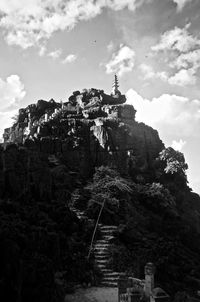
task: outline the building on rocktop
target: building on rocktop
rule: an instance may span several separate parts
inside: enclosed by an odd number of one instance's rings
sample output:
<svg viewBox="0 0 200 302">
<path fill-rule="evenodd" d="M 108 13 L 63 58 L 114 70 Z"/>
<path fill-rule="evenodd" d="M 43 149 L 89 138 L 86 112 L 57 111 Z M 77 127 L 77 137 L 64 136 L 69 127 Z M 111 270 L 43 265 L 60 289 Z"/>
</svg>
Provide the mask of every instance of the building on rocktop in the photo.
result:
<svg viewBox="0 0 200 302">
<path fill-rule="evenodd" d="M 117 75 L 115 73 L 114 78 L 114 80 L 112 85 L 112 89 L 111 96 L 116 97 L 120 97 L 121 95 L 121 93 L 118 88 L 119 88 L 119 83 Z"/>
</svg>

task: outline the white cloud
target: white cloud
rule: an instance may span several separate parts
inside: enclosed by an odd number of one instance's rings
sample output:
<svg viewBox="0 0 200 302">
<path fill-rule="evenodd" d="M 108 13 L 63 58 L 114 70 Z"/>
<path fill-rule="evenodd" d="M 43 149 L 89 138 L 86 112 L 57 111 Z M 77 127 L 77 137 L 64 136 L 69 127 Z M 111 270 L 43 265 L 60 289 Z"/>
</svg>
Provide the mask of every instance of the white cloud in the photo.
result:
<svg viewBox="0 0 200 302">
<path fill-rule="evenodd" d="M 124 9 L 126 6 L 129 10 L 133 11 L 144 3 L 147 2 L 151 2 L 151 0 L 118 0 L 101 0 L 97 2 L 104 7 L 106 7 L 106 6 L 112 9 L 117 11 L 118 10 Z"/>
<path fill-rule="evenodd" d="M 109 41 L 111 42 L 107 45 L 107 49 L 109 53 L 110 52 L 114 49 L 114 45 L 113 41 Z"/>
<path fill-rule="evenodd" d="M 180 11 L 181 11 L 186 4 L 192 2 L 192 0 L 173 0 L 173 2 L 177 4 L 177 10 Z"/>
<path fill-rule="evenodd" d="M 135 9 L 143 4 L 146 0 L 67 0 L 69 1 L 61 0 L 56 0 L 52 1 L 48 0 L 28 0 L 30 1 L 22 0 L 0 0 L 0 27 L 3 28 L 6 40 L 9 45 L 18 45 L 24 49 L 34 46 L 39 46 L 52 36 L 52 34 L 59 30 L 70 30 L 79 22 L 83 20 L 88 20 L 95 17 L 101 13 L 104 8 L 109 8 L 113 10 L 121 10 L 126 7 L 130 10 L 134 11 Z"/>
<path fill-rule="evenodd" d="M 6 78 L 6 80 L 2 80 L 0 77 L 0 111 L 5 111 L 9 108 L 16 106 L 17 106 L 24 97 L 26 93 L 24 89 L 24 86 L 20 79 L 18 75 L 12 75 Z"/>
<path fill-rule="evenodd" d="M 167 81 L 168 79 L 168 74 L 165 72 L 164 71 L 160 72 L 155 72 L 153 68 L 152 67 L 152 66 L 142 63 L 139 67 L 142 72 L 144 75 L 144 79 L 151 79 L 156 78 L 160 79 L 164 81 Z"/>
<path fill-rule="evenodd" d="M 0 143 L 3 139 L 2 136 L 5 128 L 8 128 L 12 126 L 13 122 L 14 122 L 13 117 L 17 115 L 18 111 L 18 109 L 14 109 L 16 110 L 13 110 L 5 112 L 0 112 Z"/>
<path fill-rule="evenodd" d="M 192 69 L 182 69 L 175 73 L 175 74 L 171 76 L 170 77 L 168 73 L 164 71 L 160 72 L 155 72 L 153 68 L 149 65 L 145 64 L 141 64 L 140 67 L 139 67 L 142 72 L 144 76 L 142 77 L 146 80 L 150 79 L 154 79 L 156 78 L 169 83 L 171 85 L 183 86 L 188 85 L 192 85 L 196 83 L 195 69 L 191 68 Z"/>
<path fill-rule="evenodd" d="M 186 141 L 184 141 L 181 139 L 178 140 L 180 141 L 173 140 L 172 143 L 171 147 L 175 150 L 179 151 L 183 151 L 182 150 L 186 143 Z"/>
<path fill-rule="evenodd" d="M 60 49 L 58 49 L 56 50 L 49 53 L 48 52 L 48 56 L 54 59 L 56 59 L 60 57 L 62 53 L 62 50 Z"/>
<path fill-rule="evenodd" d="M 173 85 L 182 86 L 182 87 L 186 85 L 194 85 L 196 82 L 195 70 L 191 68 L 192 69 L 182 69 L 178 71 L 175 75 L 170 77 L 168 80 L 169 84 Z"/>
<path fill-rule="evenodd" d="M 163 33 L 158 44 L 150 48 L 155 52 L 168 50 L 172 50 L 180 52 L 185 52 L 185 53 L 195 48 L 200 46 L 200 41 L 199 39 L 188 32 L 188 28 L 190 27 L 190 24 L 188 24 L 183 28 L 175 27 L 174 29 L 167 31 Z"/>
<path fill-rule="evenodd" d="M 157 98 L 153 98 L 152 100 L 145 99 L 132 89 L 129 89 L 126 94 L 127 98 L 127 103 L 132 104 L 137 111 L 136 116 L 137 120 L 145 123 L 157 129 L 161 135 L 161 137 L 167 137 L 171 139 L 176 140 L 180 138 L 180 132 L 184 139 L 188 137 L 200 137 L 200 133 L 193 130 L 200 128 L 200 100 L 189 100 L 188 98 L 176 95 L 164 94 Z"/>
<path fill-rule="evenodd" d="M 187 53 L 183 53 L 178 56 L 171 64 L 172 69 L 174 67 L 178 68 L 189 68 L 193 67 L 193 69 L 197 70 L 200 66 L 200 49 L 196 49 Z"/>
<path fill-rule="evenodd" d="M 189 100 L 188 98 L 175 95 L 164 94 L 157 98 L 154 98 L 150 100 L 144 98 L 132 89 L 129 89 L 126 94 L 128 103 L 133 105 L 137 111 L 136 116 L 137 121 L 139 121 L 151 126 L 158 131 L 160 137 L 164 142 L 166 146 L 171 145 L 176 149 L 182 150 L 187 141 L 187 148 L 185 148 L 184 152 L 186 160 L 190 168 L 188 171 L 188 179 L 191 187 L 200 193 L 199 186 L 200 182 L 199 173 L 200 165 L 199 165 L 197 148 L 199 148 L 200 134 L 198 130 L 200 127 L 200 100 Z"/>
<path fill-rule="evenodd" d="M 135 52 L 129 47 L 125 45 L 120 45 L 120 46 L 119 50 L 115 53 L 113 53 L 111 60 L 105 65 L 106 69 L 106 73 L 116 73 L 120 76 L 122 76 L 124 73 L 132 71 L 134 66 L 135 60 Z"/>
<path fill-rule="evenodd" d="M 4 128 L 9 127 L 12 123 L 13 122 L 11 118 L 17 113 L 17 108 L 24 97 L 26 93 L 24 89 L 24 86 L 20 79 L 18 75 L 11 75 L 4 80 L 0 78 L 0 138 L 1 136 Z"/>
<path fill-rule="evenodd" d="M 74 54 L 70 54 L 66 56 L 66 57 L 62 62 L 63 64 L 70 63 L 74 62 L 77 58 L 78 57 Z"/>
<path fill-rule="evenodd" d="M 185 86 L 186 85 L 195 85 L 197 78 L 197 73 L 200 67 L 200 40 L 198 37 L 191 34 L 188 31 L 190 24 L 187 24 L 183 29 L 177 27 L 162 34 L 159 43 L 151 48 L 155 53 L 161 52 L 165 52 L 168 59 L 168 66 L 171 70 L 170 72 L 166 73 L 164 77 L 160 77 L 162 80 L 167 81 L 171 85 Z M 159 76 L 155 73 L 151 73 L 152 77 Z M 159 73 L 163 74 L 163 71 Z"/>
<path fill-rule="evenodd" d="M 41 55 L 41 57 L 45 55 L 43 54 L 45 54 L 47 50 L 45 46 L 40 46 L 39 52 L 38 53 L 40 57 Z"/>
</svg>

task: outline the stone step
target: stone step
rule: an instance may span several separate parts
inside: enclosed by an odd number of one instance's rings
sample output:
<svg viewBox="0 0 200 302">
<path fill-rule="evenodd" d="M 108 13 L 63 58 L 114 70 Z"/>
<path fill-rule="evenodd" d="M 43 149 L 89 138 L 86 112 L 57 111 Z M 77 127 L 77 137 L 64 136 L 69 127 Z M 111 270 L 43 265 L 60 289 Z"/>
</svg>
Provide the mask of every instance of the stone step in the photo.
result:
<svg viewBox="0 0 200 302">
<path fill-rule="evenodd" d="M 105 255 L 109 256 L 110 254 L 107 248 L 102 248 L 104 249 L 94 249 L 93 252 L 94 250 L 94 255 Z"/>
<path fill-rule="evenodd" d="M 102 273 L 104 274 L 108 273 L 112 273 L 113 271 L 110 269 L 104 268 L 106 269 L 102 269 Z"/>
<path fill-rule="evenodd" d="M 113 235 L 115 231 L 107 230 L 103 231 L 101 231 L 101 233 L 102 237 L 107 236 L 113 236 Z"/>
<path fill-rule="evenodd" d="M 116 226 L 112 225 L 112 226 L 107 225 L 104 225 L 100 226 L 100 228 L 101 232 L 103 230 L 107 230 L 107 229 L 111 230 L 115 230 L 118 229 L 118 226 Z"/>
<path fill-rule="evenodd" d="M 104 246 L 94 247 L 94 252 L 98 254 L 106 253 L 109 254 L 109 250 L 108 249 L 110 245 L 106 246 Z"/>
<path fill-rule="evenodd" d="M 108 259 L 108 255 L 103 255 L 99 254 L 101 255 L 94 255 L 95 257 L 95 259 Z"/>
<path fill-rule="evenodd" d="M 94 250 L 94 255 L 98 255 L 107 256 L 110 254 L 108 250 L 106 249 L 98 249 Z"/>
<path fill-rule="evenodd" d="M 110 247 L 110 244 L 106 243 L 102 243 L 104 244 L 95 244 L 94 249 L 100 249 L 105 248 L 103 249 Z"/>
<path fill-rule="evenodd" d="M 85 215 L 84 211 L 80 211 L 75 209 L 74 212 L 75 212 L 80 215 Z"/>
<path fill-rule="evenodd" d="M 94 254 L 95 259 L 100 258 L 107 258 L 107 260 L 110 255 L 109 254 L 105 254 L 97 253 L 98 254 Z"/>
<path fill-rule="evenodd" d="M 109 256 L 109 254 L 105 254 L 97 253 L 99 254 L 94 254 L 95 259 L 96 257 L 99 258 L 108 258 Z"/>
<path fill-rule="evenodd" d="M 106 244 L 109 245 L 110 243 L 108 240 L 100 239 L 96 241 L 95 244 L 96 245 L 102 244 Z"/>
<path fill-rule="evenodd" d="M 104 269 L 106 269 L 106 264 L 101 264 L 97 263 L 97 267 L 102 271 Z"/>
<path fill-rule="evenodd" d="M 85 219 L 86 217 L 87 216 L 81 215 L 77 215 L 78 219 Z"/>
<path fill-rule="evenodd" d="M 97 254 L 109 254 L 108 248 L 110 247 L 110 244 L 104 244 L 102 245 L 97 245 L 93 246 L 94 253 Z"/>
<path fill-rule="evenodd" d="M 81 211 L 73 207 L 70 207 L 70 210 L 76 213 L 80 214 L 85 215 L 85 212 L 83 211 Z"/>
<path fill-rule="evenodd" d="M 106 243 L 104 242 L 109 243 L 109 239 L 108 241 L 107 238 L 102 237 L 101 239 L 97 239 L 95 242 L 95 244 L 100 243 Z"/>
<path fill-rule="evenodd" d="M 108 230 L 102 231 L 101 229 L 101 235 L 104 236 L 108 235 L 113 236 L 113 235 L 116 231 L 115 230 L 111 231 L 113 230 Z"/>
<path fill-rule="evenodd" d="M 110 241 L 116 237 L 114 237 L 114 233 L 118 228 L 119 227 L 112 225 L 111 226 L 105 225 L 99 225 L 102 237 L 96 241 L 94 247 L 94 251 L 95 261 L 97 266 L 101 272 L 102 274 L 102 278 L 100 286 L 111 287 L 117 287 L 118 283 L 119 273 L 115 272 L 111 269 L 107 268 L 108 261 L 109 259 L 109 247 L 111 247 L 111 243 Z"/>
<path fill-rule="evenodd" d="M 100 239 L 102 240 L 97 240 L 95 243 L 95 245 L 100 244 L 109 244 L 109 241 L 108 240 Z"/>
<path fill-rule="evenodd" d="M 111 277 L 104 277 L 101 279 L 101 283 L 104 282 L 109 282 L 118 283 L 118 277 L 115 278 Z"/>
<path fill-rule="evenodd" d="M 109 240 L 114 239 L 114 236 L 110 235 L 105 235 L 101 237 L 104 239 L 102 240 L 111 241 Z"/>
<path fill-rule="evenodd" d="M 97 260 L 106 259 L 107 260 L 108 259 L 108 255 L 95 255 L 95 259 Z"/>
<path fill-rule="evenodd" d="M 119 228 L 102 228 L 101 226 L 100 230 L 102 233 L 113 232 L 114 232 Z"/>
<path fill-rule="evenodd" d="M 85 212 L 73 206 L 70 206 L 70 210 L 71 209 L 78 212 Z"/>
<path fill-rule="evenodd" d="M 105 255 L 109 256 L 110 253 L 109 252 L 108 247 L 102 247 L 104 248 L 100 247 L 96 247 L 96 249 L 94 246 L 94 254 L 97 255 Z"/>
<path fill-rule="evenodd" d="M 108 235 L 113 236 L 113 234 L 117 231 L 115 230 L 102 230 L 104 231 L 100 230 L 102 235 L 103 236 L 104 236 Z"/>
<path fill-rule="evenodd" d="M 106 264 L 108 261 L 108 259 L 96 259 L 96 263 L 99 264 Z"/>
<path fill-rule="evenodd" d="M 83 217 L 87 217 L 84 212 L 74 211 L 75 212 L 77 216 Z"/>
<path fill-rule="evenodd" d="M 103 287 L 117 287 L 118 285 L 118 283 L 116 282 L 101 282 L 100 286 L 101 285 Z"/>
<path fill-rule="evenodd" d="M 84 212 L 74 211 L 77 215 L 84 216 L 85 216 L 85 213 Z"/>
<path fill-rule="evenodd" d="M 107 258 L 110 254 L 107 248 L 108 247 L 101 249 L 103 248 L 100 248 L 94 249 L 94 255 L 107 256 Z"/>
<path fill-rule="evenodd" d="M 103 278 L 104 276 L 105 278 L 107 277 L 110 278 L 108 277 L 117 278 L 119 277 L 119 273 L 117 272 L 104 272 L 103 274 Z"/>
<path fill-rule="evenodd" d="M 102 264 L 96 263 L 96 267 L 101 271 L 103 270 L 101 269 L 106 269 L 107 268 L 107 264 L 105 263 L 106 264 Z M 103 276 L 102 275 L 102 277 L 103 277 Z"/>
</svg>

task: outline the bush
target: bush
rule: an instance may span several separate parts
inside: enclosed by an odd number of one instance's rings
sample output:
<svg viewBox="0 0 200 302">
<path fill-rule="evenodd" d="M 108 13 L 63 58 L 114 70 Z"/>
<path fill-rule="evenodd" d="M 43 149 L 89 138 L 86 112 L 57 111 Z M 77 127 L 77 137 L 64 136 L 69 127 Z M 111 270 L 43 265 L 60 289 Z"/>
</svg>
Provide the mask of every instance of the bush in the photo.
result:
<svg viewBox="0 0 200 302">
<path fill-rule="evenodd" d="M 90 198 L 88 202 L 87 211 L 88 215 L 93 218 L 97 218 L 100 212 L 101 207 L 104 207 L 100 218 L 103 223 L 107 224 L 111 224 L 115 223 L 116 225 L 119 220 L 119 211 L 120 201 L 123 201 L 129 198 L 132 191 L 131 187 L 129 182 L 120 176 L 118 172 L 107 167 L 102 166 L 102 167 L 97 168 L 95 173 L 93 177 L 93 181 L 85 188 L 90 192 Z"/>
</svg>

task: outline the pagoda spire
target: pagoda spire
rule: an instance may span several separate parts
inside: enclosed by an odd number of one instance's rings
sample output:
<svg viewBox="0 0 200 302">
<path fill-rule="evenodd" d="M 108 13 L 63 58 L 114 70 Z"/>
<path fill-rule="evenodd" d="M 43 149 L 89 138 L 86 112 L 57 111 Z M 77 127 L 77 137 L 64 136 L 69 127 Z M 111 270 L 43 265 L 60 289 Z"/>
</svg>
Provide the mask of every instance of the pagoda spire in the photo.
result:
<svg viewBox="0 0 200 302">
<path fill-rule="evenodd" d="M 115 73 L 114 78 L 114 80 L 112 86 L 112 94 L 115 95 L 119 92 L 118 87 L 119 89 L 119 83 L 117 75 Z"/>
</svg>

